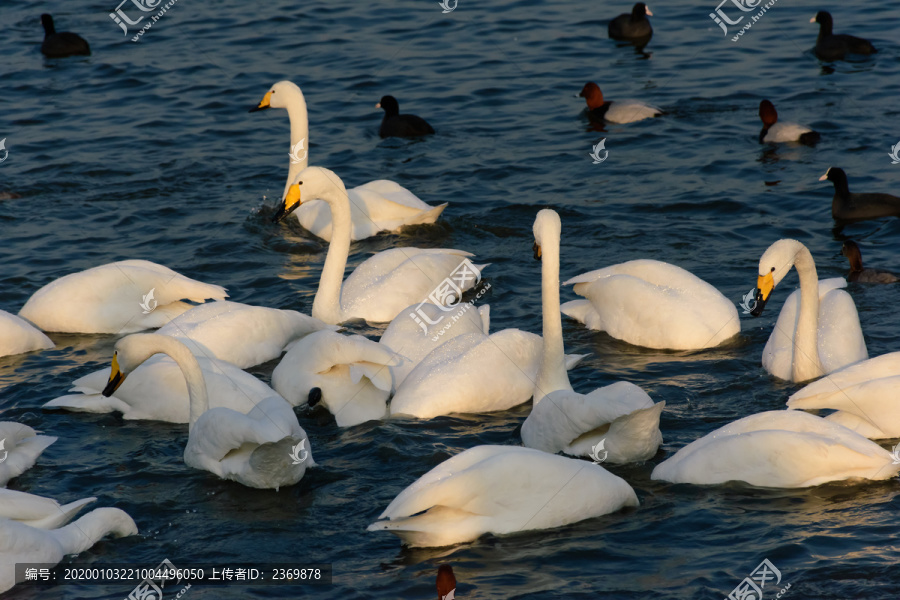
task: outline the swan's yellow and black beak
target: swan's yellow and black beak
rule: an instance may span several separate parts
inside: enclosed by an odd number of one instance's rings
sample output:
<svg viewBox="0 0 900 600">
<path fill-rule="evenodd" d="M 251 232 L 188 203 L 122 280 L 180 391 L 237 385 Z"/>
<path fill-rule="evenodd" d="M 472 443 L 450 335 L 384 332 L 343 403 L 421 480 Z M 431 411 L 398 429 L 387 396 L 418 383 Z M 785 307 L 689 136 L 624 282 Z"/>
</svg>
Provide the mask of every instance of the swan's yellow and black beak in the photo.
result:
<svg viewBox="0 0 900 600">
<path fill-rule="evenodd" d="M 536 241 L 533 245 L 533 256 L 535 260 L 541 260 L 542 255 L 541 248 L 541 247 Z"/>
<path fill-rule="evenodd" d="M 267 92 L 261 101 L 258 106 L 252 108 L 247 112 L 255 112 L 270 108 L 270 102 L 271 96 L 274 92 L 271 90 Z"/>
<path fill-rule="evenodd" d="M 112 361 L 110 377 L 106 386 L 101 393 L 105 397 L 110 397 L 120 386 L 124 382 L 126 375 L 120 370 L 117 359 L 117 355 L 115 353 Z"/>
<path fill-rule="evenodd" d="M 299 184 L 294 184 L 289 187 L 288 192 L 277 213 L 273 218 L 273 222 L 278 222 L 282 220 L 299 207 L 302 203 L 301 192 Z"/>
<path fill-rule="evenodd" d="M 757 317 L 761 315 L 768 299 L 774 287 L 774 280 L 773 275 L 771 272 L 763 276 L 759 276 L 755 298 L 755 305 L 750 314 L 755 317 Z"/>
</svg>

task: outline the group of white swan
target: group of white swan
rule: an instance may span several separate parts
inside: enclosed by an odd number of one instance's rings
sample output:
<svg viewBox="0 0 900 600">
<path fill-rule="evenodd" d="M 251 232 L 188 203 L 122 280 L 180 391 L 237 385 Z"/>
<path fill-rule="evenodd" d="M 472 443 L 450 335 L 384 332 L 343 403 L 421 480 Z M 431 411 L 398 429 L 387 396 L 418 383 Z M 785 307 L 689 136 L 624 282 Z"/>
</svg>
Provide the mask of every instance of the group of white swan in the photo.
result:
<svg viewBox="0 0 900 600">
<path fill-rule="evenodd" d="M 662 441 L 660 419 L 664 405 L 630 382 L 618 382 L 582 395 L 572 388 L 567 372 L 584 357 L 565 354 L 562 314 L 628 343 L 655 349 L 699 350 L 723 344 L 741 332 L 737 308 L 711 285 L 679 267 L 654 260 L 636 260 L 591 271 L 567 281 L 582 298 L 560 305 L 561 220 L 555 210 L 540 209 L 533 225 L 535 258 L 541 261 L 543 336 L 512 328 L 490 334 L 490 308 L 461 301 L 460 294 L 475 287 L 486 265 L 472 265 L 468 251 L 397 247 L 371 256 L 343 279 L 352 241 L 414 223 L 433 222 L 445 205 L 430 207 L 393 182 L 378 181 L 347 191 L 337 174 L 294 158 L 308 140 L 306 105 L 300 88 L 283 80 L 272 87 L 257 108 L 286 107 L 291 121 L 292 162 L 276 219 L 295 213 L 305 228 L 330 242 L 310 316 L 298 312 L 229 302 L 224 288 L 191 279 L 143 259 L 111 263 L 62 277 L 36 291 L 17 316 L 0 311 L 0 355 L 52 348 L 54 343 L 40 331 L 130 334 L 118 340 L 110 367 L 77 379 L 69 394 L 47 402 L 44 408 L 88 412 L 121 412 L 125 419 L 149 419 L 189 424 L 184 463 L 253 488 L 279 488 L 297 483 L 314 463 L 311 444 L 292 407 L 321 403 L 342 427 L 394 417 L 427 419 L 449 414 L 503 411 L 534 399 L 520 432 L 523 446 L 480 446 L 466 450 L 426 473 L 397 496 L 370 529 L 388 530 L 415 546 L 455 544 L 494 534 L 560 526 L 639 504 L 632 486 L 597 463 L 599 447 L 610 464 L 653 459 Z M 812 255 L 799 241 L 778 240 L 760 258 L 753 316 L 757 316 L 793 265 L 798 271 L 801 288 L 787 298 L 763 353 L 762 366 L 775 377 L 798 383 L 828 375 L 790 396 L 788 409 L 836 410 L 825 419 L 799 410 L 772 411 L 744 417 L 685 446 L 653 469 L 652 478 L 677 483 L 712 484 L 735 480 L 766 487 L 804 487 L 831 481 L 892 478 L 900 470 L 888 452 L 869 440 L 900 436 L 900 403 L 893 393 L 900 381 L 900 352 L 869 360 L 856 309 L 842 279 L 818 281 Z M 62 506 L 50 499 L 30 501 L 21 492 L 0 490 L 0 591 L 14 583 L 8 564 L 31 556 L 49 562 L 91 546 L 64 525 L 91 498 Z M 0 466 L 0 484 L 22 473 L 55 438 L 40 437 L 23 425 L 0 423 L 8 457 Z M 92 535 L 136 533 L 133 521 L 117 509 L 98 509 L 77 523 Z M 389 324 L 380 341 L 340 332 L 339 325 L 356 319 Z M 461 271 L 464 275 L 447 305 L 432 303 L 435 287 Z M 242 370 L 282 357 L 268 385 Z"/>
</svg>

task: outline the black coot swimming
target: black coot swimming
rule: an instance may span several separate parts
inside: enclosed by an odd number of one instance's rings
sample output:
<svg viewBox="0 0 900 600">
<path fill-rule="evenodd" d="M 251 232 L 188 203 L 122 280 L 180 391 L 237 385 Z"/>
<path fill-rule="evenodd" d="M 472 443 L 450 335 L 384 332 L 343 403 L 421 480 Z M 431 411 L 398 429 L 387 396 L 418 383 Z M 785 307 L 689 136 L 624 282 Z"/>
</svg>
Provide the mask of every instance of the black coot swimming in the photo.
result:
<svg viewBox="0 0 900 600">
<path fill-rule="evenodd" d="M 379 134 L 381 138 L 394 137 L 416 137 L 435 133 L 434 129 L 422 118 L 412 114 L 399 114 L 399 103 L 393 96 L 388 95 L 381 98 L 380 102 L 376 104 L 376 108 L 381 108 L 386 111 L 380 127 Z"/>
<path fill-rule="evenodd" d="M 821 181 L 828 180 L 833 182 L 835 191 L 832 206 L 832 214 L 835 221 L 844 223 L 891 216 L 900 216 L 900 197 L 884 193 L 851 193 L 849 189 L 848 180 L 843 168 L 830 167 L 819 179 Z"/>
<path fill-rule="evenodd" d="M 41 52 L 46 56 L 52 58 L 57 58 L 78 55 L 91 55 L 89 44 L 80 36 L 71 32 L 56 32 L 53 20 L 50 14 L 41 14 L 41 22 L 45 31 L 45 37 L 41 46 Z"/>
<path fill-rule="evenodd" d="M 647 16 L 652 16 L 652 13 L 645 3 L 640 2 L 635 4 L 630 14 L 624 13 L 611 20 L 608 26 L 608 34 L 611 39 L 631 42 L 643 45 L 650 41 L 653 31 Z"/>
<path fill-rule="evenodd" d="M 845 34 L 833 35 L 833 20 L 831 14 L 826 11 L 820 11 L 809 21 L 821 24 L 814 51 L 817 57 L 822 60 L 843 60 L 847 54 L 869 55 L 878 52 L 868 40 Z"/>
</svg>

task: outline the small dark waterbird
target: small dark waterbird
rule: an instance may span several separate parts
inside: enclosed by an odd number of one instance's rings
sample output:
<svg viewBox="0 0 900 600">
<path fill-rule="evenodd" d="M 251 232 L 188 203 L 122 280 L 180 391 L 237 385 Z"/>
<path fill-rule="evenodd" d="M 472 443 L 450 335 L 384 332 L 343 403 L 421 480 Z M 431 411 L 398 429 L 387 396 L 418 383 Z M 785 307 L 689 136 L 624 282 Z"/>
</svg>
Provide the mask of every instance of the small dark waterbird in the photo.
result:
<svg viewBox="0 0 900 600">
<path fill-rule="evenodd" d="M 654 16 L 645 3 L 639 2 L 633 6 L 631 13 L 624 13 L 611 20 L 608 25 L 608 34 L 611 39 L 622 41 L 627 41 L 642 45 L 648 43 L 652 37 L 653 31 L 648 16 Z"/>
<path fill-rule="evenodd" d="M 900 197 L 884 193 L 853 193 L 849 191 L 848 179 L 843 169 L 831 166 L 819 179 L 821 181 L 828 180 L 833 183 L 835 191 L 832 204 L 832 215 L 834 220 L 840 224 L 892 216 L 900 216 Z"/>
<path fill-rule="evenodd" d="M 46 56 L 50 58 L 59 58 L 78 55 L 90 55 L 91 51 L 87 41 L 77 34 L 70 32 L 56 32 L 54 22 L 52 16 L 46 13 L 41 15 L 41 20 L 45 33 L 45 37 L 41 46 L 41 52 Z"/>
<path fill-rule="evenodd" d="M 814 23 L 819 23 L 820 29 L 814 50 L 815 54 L 819 59 L 828 61 L 843 60 L 847 54 L 868 55 L 875 54 L 877 51 L 870 41 L 847 34 L 833 34 L 833 20 L 831 14 L 826 11 L 820 11 L 809 22 Z"/>
<path fill-rule="evenodd" d="M 860 250 L 857 244 L 853 240 L 848 240 L 843 243 L 841 254 L 848 258 L 851 268 L 847 278 L 850 282 L 887 284 L 896 282 L 900 280 L 897 276 L 890 272 L 864 268 Z"/>
<path fill-rule="evenodd" d="M 392 96 L 388 95 L 381 98 L 380 102 L 375 105 L 376 108 L 382 108 L 385 113 L 380 127 L 379 134 L 381 138 L 394 137 L 417 137 L 436 133 L 431 125 L 419 116 L 399 113 L 399 102 Z"/>
</svg>

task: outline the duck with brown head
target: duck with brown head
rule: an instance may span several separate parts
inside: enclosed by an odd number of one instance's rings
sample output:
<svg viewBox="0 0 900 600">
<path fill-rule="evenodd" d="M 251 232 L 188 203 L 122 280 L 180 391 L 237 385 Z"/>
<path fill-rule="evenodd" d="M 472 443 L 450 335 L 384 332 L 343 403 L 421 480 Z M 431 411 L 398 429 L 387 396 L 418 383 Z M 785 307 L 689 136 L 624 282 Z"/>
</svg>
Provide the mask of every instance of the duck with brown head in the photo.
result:
<svg viewBox="0 0 900 600">
<path fill-rule="evenodd" d="M 813 145 L 820 140 L 820 134 L 807 127 L 793 123 L 778 122 L 778 115 L 773 103 L 765 99 L 760 102 L 759 109 L 759 115 L 763 125 L 759 138 L 760 143 L 797 142 L 808 145 Z"/>
<path fill-rule="evenodd" d="M 452 567 L 447 564 L 439 566 L 436 583 L 438 595 L 438 600 L 455 600 L 456 580 Z"/>
<path fill-rule="evenodd" d="M 842 255 L 848 258 L 851 268 L 847 277 L 849 281 L 863 283 L 879 283 L 884 284 L 896 282 L 900 280 L 897 276 L 890 272 L 864 268 L 861 256 L 861 252 L 857 244 L 851 240 L 846 240 L 842 247 Z"/>
<path fill-rule="evenodd" d="M 577 96 L 585 98 L 587 105 L 588 115 L 593 119 L 601 119 L 608 122 L 622 124 L 634 122 L 658 116 L 664 113 L 660 109 L 637 100 L 625 100 L 609 101 L 605 100 L 602 92 L 597 84 L 593 82 L 587 82 Z"/>
</svg>

